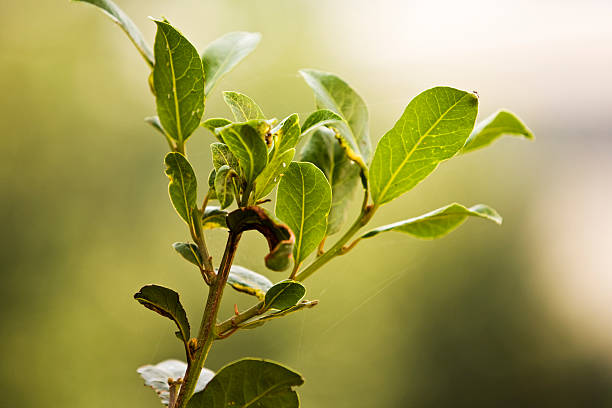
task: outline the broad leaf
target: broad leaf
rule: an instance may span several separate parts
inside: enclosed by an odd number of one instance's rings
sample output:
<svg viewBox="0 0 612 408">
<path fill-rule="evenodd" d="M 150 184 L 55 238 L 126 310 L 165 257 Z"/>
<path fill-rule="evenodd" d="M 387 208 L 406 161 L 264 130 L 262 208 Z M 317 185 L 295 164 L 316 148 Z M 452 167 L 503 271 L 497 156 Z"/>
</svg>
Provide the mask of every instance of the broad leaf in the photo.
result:
<svg viewBox="0 0 612 408">
<path fill-rule="evenodd" d="M 204 73 L 201 60 L 194 46 L 167 22 L 154 20 L 158 27 L 154 46 L 155 56 L 155 65 L 153 73 L 153 82 L 156 96 L 157 112 L 162 125 L 172 139 L 176 140 L 180 145 L 199 127 L 204 110 Z"/>
<path fill-rule="evenodd" d="M 240 292 L 246 293 L 250 295 L 256 296 L 259 300 L 263 300 L 267 291 L 273 286 L 272 282 L 266 277 L 241 266 L 236 265 L 232 265 L 230 271 L 227 282 L 232 288 Z"/>
<path fill-rule="evenodd" d="M 141 288 L 139 292 L 134 295 L 134 298 L 145 307 L 158 313 L 174 321 L 180 331 L 176 333 L 186 344 L 190 338 L 190 326 L 184 309 L 179 300 L 179 295 L 173 290 L 157 285 L 149 285 Z"/>
<path fill-rule="evenodd" d="M 287 223 L 295 235 L 296 239 L 293 251 L 296 264 L 301 263 L 310 253 L 314 251 L 325 235 L 327 224 L 327 216 L 330 210 L 331 202 L 331 188 L 324 174 L 313 163 L 297 162 L 292 162 L 279 183 L 275 212 L 280 219 Z"/>
<path fill-rule="evenodd" d="M 256 230 L 266 237 L 270 252 L 266 255 L 265 260 L 266 265 L 269 269 L 277 271 L 283 271 L 289 267 L 292 256 L 292 252 L 295 241 L 294 233 L 287 226 L 276 221 L 261 207 L 254 206 L 236 209 L 228 214 L 227 221 L 228 228 L 235 233 L 239 233 L 250 230 Z"/>
<path fill-rule="evenodd" d="M 373 229 L 362 236 L 362 238 L 367 238 L 375 236 L 382 232 L 391 231 L 403 232 L 414 236 L 421 239 L 433 239 L 443 237 L 458 227 L 470 216 L 483 218 L 494 222 L 498 224 L 502 224 L 502 218 L 495 210 L 485 205 L 480 204 L 467 208 L 459 204 L 455 203 L 420 216 Z"/>
<path fill-rule="evenodd" d="M 274 309 L 283 310 L 295 306 L 304 297 L 306 290 L 302 284 L 296 281 L 290 280 L 285 280 L 274 285 L 266 292 L 264 302 L 264 309 Z"/>
<path fill-rule="evenodd" d="M 476 125 L 473 131 L 467 140 L 462 150 L 462 154 L 468 152 L 487 146 L 497 139 L 505 135 L 521 136 L 527 139 L 533 139 L 533 133 L 525 126 L 523 122 L 512 113 L 504 110 L 500 110 Z"/>
<path fill-rule="evenodd" d="M 223 142 L 216 130 L 232 123 L 230 120 L 223 118 L 211 118 L 201 123 L 201 126 L 207 129 L 213 133 L 221 142 Z"/>
<path fill-rule="evenodd" d="M 292 387 L 303 385 L 304 380 L 299 374 L 279 364 L 267 360 L 249 358 L 240 360 L 223 367 L 208 384 L 204 390 L 195 394 L 188 402 L 187 408 L 230 408 L 237 407 L 278 408 L 299 408 L 299 397 Z"/>
<path fill-rule="evenodd" d="M 273 154 L 283 153 L 290 149 L 295 147 L 300 137 L 300 131 L 299 118 L 297 114 L 292 114 L 292 115 L 283 120 L 273 131 L 274 149 Z"/>
<path fill-rule="evenodd" d="M 219 207 L 213 206 L 207 206 L 202 217 L 202 229 L 205 230 L 219 228 L 227 228 L 226 218 L 228 214 L 227 211 L 222 211 Z"/>
<path fill-rule="evenodd" d="M 368 163 L 371 156 L 371 143 L 369 135 L 369 123 L 367 106 L 361 97 L 344 81 L 334 74 L 309 69 L 299 71 L 314 92 L 316 101 L 317 108 L 330 110 L 340 115 L 347 122 L 339 122 L 334 125 L 356 153 L 361 156 L 364 162 Z"/>
<path fill-rule="evenodd" d="M 154 67 L 154 62 L 153 53 L 144 39 L 142 34 L 133 22 L 115 3 L 110 0 L 72 0 L 75 1 L 88 3 L 98 7 L 114 21 L 128 36 L 150 67 Z"/>
<path fill-rule="evenodd" d="M 264 131 L 262 127 L 270 127 L 265 121 L 252 121 L 251 122 L 231 124 L 220 129 L 219 133 L 233 154 L 238 159 L 242 177 L 249 183 L 253 181 L 261 172 L 267 164 L 267 148 L 263 134 Z"/>
<path fill-rule="evenodd" d="M 422 92 L 411 101 L 394 127 L 385 134 L 379 142 L 370 169 L 371 194 L 375 204 L 380 205 L 388 202 L 408 191 L 425 178 L 437 167 L 439 163 L 452 157 L 462 148 L 473 127 L 477 112 L 478 100 L 474 94 L 447 87 L 437 87 Z"/>
<path fill-rule="evenodd" d="M 224 100 L 231 110 L 237 122 L 243 122 L 255 119 L 266 119 L 261 109 L 252 99 L 245 95 L 237 92 L 225 91 L 223 95 Z"/>
<path fill-rule="evenodd" d="M 279 181 L 282 175 L 287 169 L 291 162 L 295 154 L 295 149 L 292 148 L 280 154 L 274 154 L 269 163 L 257 177 L 255 180 L 255 187 L 254 192 L 255 200 L 258 200 L 268 195 Z"/>
<path fill-rule="evenodd" d="M 185 243 L 177 242 L 173 244 L 173 247 L 177 253 L 179 253 L 184 259 L 193 264 L 201 268 L 202 268 L 202 260 L 201 255 L 198 248 L 196 244 L 190 243 Z"/>
<path fill-rule="evenodd" d="M 240 32 L 231 32 L 215 40 L 207 46 L 202 56 L 206 80 L 205 89 L 205 93 L 208 94 L 222 76 L 233 68 L 244 58 L 254 50 L 260 41 L 261 37 L 260 33 Z"/>
<path fill-rule="evenodd" d="M 221 206 L 221 209 L 225 209 L 232 204 L 234 197 L 234 179 L 237 175 L 237 173 L 227 165 L 223 165 L 217 170 L 215 180 L 215 190 L 216 196 Z"/>
<path fill-rule="evenodd" d="M 359 185 L 360 167 L 348 158 L 335 136 L 334 132 L 326 128 L 320 128 L 313 133 L 302 150 L 300 160 L 313 163 L 324 173 L 332 189 L 332 202 L 328 220 L 326 235 L 331 235 L 337 233 L 345 222 L 348 215 L 348 207 L 351 202 L 355 189 Z"/>
<path fill-rule="evenodd" d="M 343 118 L 334 112 L 327 109 L 322 109 L 314 112 L 307 118 L 301 128 L 301 135 L 303 136 L 307 134 L 313 130 L 326 125 L 334 124 L 339 122 L 343 122 Z"/>
<path fill-rule="evenodd" d="M 170 391 L 168 380 L 171 379 L 175 381 L 184 377 L 187 368 L 187 364 L 181 361 L 172 359 L 166 360 L 155 365 L 146 365 L 138 368 L 137 372 L 144 380 L 145 385 L 151 387 L 157 393 L 161 400 L 162 404 L 169 405 Z M 196 384 L 195 389 L 195 393 L 203 390 L 208 382 L 214 377 L 214 372 L 206 368 L 203 368 Z"/>
<path fill-rule="evenodd" d="M 234 155 L 231 152 L 228 146 L 222 143 L 216 143 L 211 144 L 211 148 L 212 158 L 214 168 L 218 171 L 221 166 L 226 165 L 231 168 L 237 170 L 239 169 L 238 161 Z"/>
<path fill-rule="evenodd" d="M 169 187 L 169 193 L 171 201 L 178 214 L 189 224 L 191 224 L 191 210 L 197 206 L 197 182 L 195 174 L 189 162 L 182 154 L 175 152 L 169 152 L 165 158 L 165 163 L 167 167 L 166 173 L 170 180 Z"/>
</svg>

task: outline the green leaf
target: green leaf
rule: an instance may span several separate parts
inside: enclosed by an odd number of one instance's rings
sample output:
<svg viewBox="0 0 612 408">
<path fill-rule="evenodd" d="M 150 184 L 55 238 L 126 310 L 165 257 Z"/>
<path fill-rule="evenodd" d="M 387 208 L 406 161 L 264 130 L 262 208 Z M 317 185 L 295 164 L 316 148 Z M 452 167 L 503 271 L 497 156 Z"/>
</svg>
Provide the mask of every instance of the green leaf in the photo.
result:
<svg viewBox="0 0 612 408">
<path fill-rule="evenodd" d="M 380 205 L 388 202 L 408 191 L 425 178 L 437 167 L 439 163 L 452 157 L 462 148 L 474 125 L 478 106 L 478 99 L 474 94 L 447 87 L 437 87 L 422 92 L 409 103 L 400 119 L 379 141 L 370 169 L 371 192 L 374 203 Z"/>
<path fill-rule="evenodd" d="M 261 33 L 241 32 L 231 32 L 215 40 L 207 46 L 202 56 L 203 64 L 206 78 L 205 93 L 208 94 L 223 75 L 235 67 L 238 63 L 255 49 L 261 39 Z"/>
<path fill-rule="evenodd" d="M 172 139 L 176 140 L 180 146 L 199 127 L 204 110 L 204 73 L 201 60 L 194 46 L 167 22 L 154 20 L 158 27 L 154 46 L 155 56 L 155 65 L 153 73 L 153 80 L 156 97 L 157 112 L 163 127 Z"/>
<path fill-rule="evenodd" d="M 280 154 L 274 155 L 270 162 L 258 176 L 255 180 L 254 196 L 256 201 L 268 195 L 279 181 L 282 175 L 286 170 L 290 164 L 295 154 L 295 149 L 292 148 Z"/>
<path fill-rule="evenodd" d="M 273 132 L 274 145 L 275 143 L 273 154 L 283 153 L 290 149 L 295 147 L 300 137 L 300 133 L 299 118 L 297 114 L 293 114 L 281 122 Z"/>
<path fill-rule="evenodd" d="M 134 298 L 145 307 L 156 312 L 161 315 L 173 320 L 180 331 L 176 334 L 186 343 L 190 340 L 190 326 L 184 309 L 179 300 L 179 295 L 173 290 L 157 285 L 149 285 L 141 288 L 139 292 L 134 295 Z"/>
<path fill-rule="evenodd" d="M 256 296 L 259 300 L 263 300 L 267 291 L 273 286 L 272 282 L 266 277 L 241 266 L 236 265 L 232 265 L 230 271 L 227 282 L 232 288 L 240 292 L 246 293 L 250 295 Z"/>
<path fill-rule="evenodd" d="M 313 163 L 324 173 L 332 189 L 332 202 L 328 220 L 326 235 L 331 235 L 337 233 L 345 222 L 348 215 L 348 207 L 351 202 L 355 189 L 359 184 L 360 169 L 345 153 L 335 136 L 334 132 L 326 128 L 320 128 L 313 133 L 302 150 L 300 160 Z"/>
<path fill-rule="evenodd" d="M 301 135 L 303 136 L 307 134 L 313 130 L 322 126 L 343 122 L 343 118 L 334 112 L 327 109 L 322 109 L 311 113 L 305 121 L 301 128 Z"/>
<path fill-rule="evenodd" d="M 235 233 L 240 233 L 251 230 L 256 230 L 266 237 L 270 252 L 266 255 L 265 260 L 266 266 L 270 269 L 276 271 L 282 271 L 288 268 L 290 264 L 295 237 L 292 231 L 286 225 L 277 223 L 263 208 L 256 206 L 236 209 L 228 214 L 227 221 L 228 228 Z"/>
<path fill-rule="evenodd" d="M 185 243 L 177 242 L 172 245 L 176 252 L 180 254 L 184 259 L 193 264 L 201 268 L 202 266 L 202 259 L 198 248 L 196 244 L 190 243 Z"/>
<path fill-rule="evenodd" d="M 277 363 L 261 359 L 253 359 L 247 358 L 230 364 L 222 368 L 208 384 L 204 390 L 195 394 L 188 402 L 187 408 L 228 408 L 232 407 L 283 408 L 299 408 L 299 402 L 298 394 L 291 388 L 303 384 L 304 380 L 299 374 Z"/>
<path fill-rule="evenodd" d="M 282 220 L 287 223 L 295 235 L 296 241 L 293 251 L 296 264 L 301 263 L 311 252 L 315 250 L 320 242 L 325 237 L 327 222 L 327 216 L 330 210 L 331 202 L 331 189 L 324 174 L 313 163 L 297 162 L 292 162 L 279 183 L 275 211 L 276 215 Z"/>
<path fill-rule="evenodd" d="M 228 214 L 227 211 L 222 211 L 219 207 L 213 206 L 207 206 L 202 217 L 202 229 L 205 230 L 219 228 L 227 228 L 226 218 Z"/>
<path fill-rule="evenodd" d="M 342 136 L 346 139 L 353 151 L 360 156 L 367 164 L 371 155 L 371 143 L 369 135 L 369 123 L 367 106 L 361 97 L 344 81 L 334 74 L 310 69 L 300 70 L 302 76 L 314 92 L 317 108 L 330 110 L 340 115 L 345 121 L 334 124 Z"/>
<path fill-rule="evenodd" d="M 234 179 L 237 175 L 237 173 L 227 165 L 223 165 L 217 170 L 215 180 L 215 190 L 216 196 L 220 203 L 222 209 L 226 208 L 232 204 L 234 197 L 234 193 L 235 189 L 234 184 Z"/>
<path fill-rule="evenodd" d="M 261 172 L 267 164 L 267 147 L 262 134 L 262 127 L 266 126 L 270 128 L 269 124 L 263 121 L 251 121 L 251 122 L 231 124 L 218 130 L 221 136 L 233 154 L 238 159 L 242 177 L 249 183 L 253 181 Z"/>
<path fill-rule="evenodd" d="M 261 109 L 252 99 L 245 95 L 237 92 L 225 91 L 223 95 L 224 100 L 231 110 L 237 122 L 245 122 L 254 119 L 266 119 Z"/>
<path fill-rule="evenodd" d="M 468 208 L 456 203 L 447 206 L 417 217 L 373 229 L 362 236 L 362 238 L 367 238 L 375 236 L 382 232 L 391 231 L 396 231 L 406 233 L 421 239 L 434 239 L 442 237 L 446 235 L 458 227 L 470 216 L 483 218 L 494 222 L 498 224 L 502 224 L 502 217 L 493 209 L 485 205 L 481 204 Z"/>
<path fill-rule="evenodd" d="M 475 126 L 474 130 L 468 138 L 462 150 L 463 154 L 486 146 L 504 135 L 521 136 L 527 139 L 534 139 L 533 134 L 524 124 L 521 120 L 512 113 L 505 110 L 501 110 L 487 118 Z"/>
<path fill-rule="evenodd" d="M 216 170 L 213 168 L 209 174 L 208 181 L 209 188 L 208 195 L 209 195 L 209 199 L 217 199 L 217 197 L 214 184 L 216 176 Z"/>
<path fill-rule="evenodd" d="M 221 142 L 223 142 L 216 130 L 232 123 L 230 120 L 223 118 L 211 118 L 201 123 L 201 126 L 207 129 L 213 133 Z"/>
<path fill-rule="evenodd" d="M 166 135 L 166 134 L 162 126 L 158 116 L 150 116 L 152 117 L 147 117 L 144 119 L 146 123 L 150 124 L 151 126 L 161 133 L 161 134 Z M 74 0 L 77 1 L 82 1 L 80 0 Z"/>
<path fill-rule="evenodd" d="M 181 153 L 171 152 L 165 156 L 165 163 L 167 167 L 166 173 L 170 180 L 169 187 L 169 193 L 171 201 L 178 214 L 190 225 L 191 223 L 191 210 L 196 207 L 197 195 L 197 181 L 193 169 L 187 159 Z"/>
<path fill-rule="evenodd" d="M 151 387 L 158 395 L 163 405 L 168 405 L 170 396 L 168 380 L 171 379 L 175 381 L 184 377 L 187 368 L 187 364 L 181 361 L 172 359 L 163 361 L 155 365 L 146 365 L 138 368 L 137 373 L 144 379 L 145 385 Z M 206 385 L 214 376 L 214 372 L 203 367 L 195 387 L 195 392 L 202 391 Z"/>
<path fill-rule="evenodd" d="M 291 280 L 285 280 L 274 285 L 266 292 L 264 302 L 264 307 L 266 310 L 271 308 L 279 310 L 283 310 L 295 306 L 304 296 L 306 292 L 305 287 L 299 282 Z"/>
<path fill-rule="evenodd" d="M 110 0 L 72 0 L 74 1 L 88 3 L 98 7 L 100 9 L 112 19 L 128 36 L 139 52 L 152 69 L 154 66 L 153 53 L 144 39 L 142 34 L 135 24 L 133 22 L 115 3 Z"/>
<path fill-rule="evenodd" d="M 214 169 L 218 171 L 221 166 L 226 165 L 231 168 L 237 170 L 239 169 L 239 164 L 237 159 L 231 152 L 228 146 L 219 142 L 211 144 L 211 150 Z"/>
</svg>

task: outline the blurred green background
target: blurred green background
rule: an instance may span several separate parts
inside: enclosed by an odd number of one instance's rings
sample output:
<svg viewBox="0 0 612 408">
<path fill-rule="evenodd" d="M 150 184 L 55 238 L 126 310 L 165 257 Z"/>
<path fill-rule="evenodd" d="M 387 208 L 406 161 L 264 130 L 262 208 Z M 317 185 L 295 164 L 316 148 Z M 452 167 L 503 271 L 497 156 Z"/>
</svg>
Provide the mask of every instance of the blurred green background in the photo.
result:
<svg viewBox="0 0 612 408">
<path fill-rule="evenodd" d="M 455 201 L 468 205 L 483 202 L 495 207 L 505 218 L 502 228 L 474 219 L 441 241 L 422 242 L 400 234 L 387 234 L 357 247 L 350 256 L 334 261 L 308 281 L 309 297 L 321 300 L 319 306 L 251 332 L 239 333 L 215 346 L 207 365 L 214 370 L 244 355 L 276 359 L 302 372 L 307 382 L 299 389 L 304 407 L 612 407 L 612 182 L 612 24 L 612 3 L 602 0 L 418 2 L 410 0 L 233 0 L 211 1 L 118 0 L 152 43 L 155 28 L 146 16 L 166 16 L 200 49 L 226 31 L 243 30 L 263 32 L 263 40 L 256 52 L 222 81 L 207 103 L 206 117 L 229 115 L 218 91 L 237 90 L 252 96 L 269 116 L 283 117 L 295 111 L 303 118 L 314 108 L 312 94 L 296 73 L 308 66 L 338 73 L 359 91 L 369 105 L 372 137 L 376 140 L 395 122 L 412 96 L 439 83 L 480 93 L 480 120 L 502 106 L 517 112 L 536 133 L 536 143 L 505 138 L 490 148 L 444 163 L 428 180 L 381 210 L 372 225 L 414 216 Z M 153 392 L 143 386 L 135 367 L 183 355 L 169 323 L 141 307 L 131 297 L 143 284 L 156 283 L 178 289 L 193 324 L 199 320 L 206 290 L 199 275 L 173 252 L 170 243 L 188 239 L 185 228 L 170 206 L 162 161 L 167 145 L 142 119 L 155 111 L 147 83 L 148 68 L 122 32 L 94 8 L 61 0 L 1 1 L 0 70 L 2 142 L 0 221 L 2 225 L 0 307 L 2 319 L 0 383 L 5 407 L 159 407 Z M 280 280 L 263 266 L 264 241 L 249 234 L 238 255 L 236 262 Z M 201 129 L 191 138 L 189 153 L 203 182 L 210 168 L 210 134 Z M 230 313 L 234 301 L 244 308 L 250 301 L 229 290 L 223 315 Z M 209 239 L 218 258 L 225 234 L 218 231 Z"/>
</svg>

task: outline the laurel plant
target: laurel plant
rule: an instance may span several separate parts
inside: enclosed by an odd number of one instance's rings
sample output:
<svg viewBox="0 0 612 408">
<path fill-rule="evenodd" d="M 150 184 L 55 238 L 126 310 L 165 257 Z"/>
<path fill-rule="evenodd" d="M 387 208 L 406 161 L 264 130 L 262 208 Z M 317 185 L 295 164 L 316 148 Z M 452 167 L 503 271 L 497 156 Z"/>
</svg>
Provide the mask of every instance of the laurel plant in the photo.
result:
<svg viewBox="0 0 612 408">
<path fill-rule="evenodd" d="M 441 162 L 487 145 L 505 134 L 534 138 L 523 123 L 510 112 L 500 111 L 475 126 L 479 100 L 477 94 L 448 87 L 436 87 L 422 92 L 411 101 L 393 128 L 383 135 L 374 151 L 371 147 L 368 112 L 365 102 L 345 81 L 331 73 L 308 69 L 299 72 L 314 93 L 316 109 L 302 122 L 295 113 L 279 121 L 264 114 L 261 108 L 249 97 L 239 92 L 223 92 L 232 118 L 204 118 L 206 99 L 221 77 L 256 48 L 260 34 L 234 31 L 214 41 L 200 54 L 186 38 L 166 20 L 152 20 L 158 26 L 152 51 L 133 22 L 111 0 L 76 0 L 98 6 L 124 30 L 151 69 L 149 83 L 155 99 L 157 115 L 145 119 L 166 140 L 170 152 L 164 157 L 170 199 L 193 241 L 173 243 L 174 251 L 197 269 L 209 291 L 199 328 L 193 333 L 176 291 L 157 285 L 145 285 L 133 297 L 144 306 L 173 321 L 177 329 L 175 335 L 183 346 L 186 361 L 170 360 L 137 369 L 146 383 L 158 393 L 162 403 L 172 408 L 264 407 L 289 408 L 300 406 L 296 388 L 304 382 L 300 374 L 277 363 L 249 357 L 227 365 L 215 373 L 203 367 L 214 344 L 241 330 L 261 326 L 268 322 L 318 305 L 316 300 L 307 300 L 303 281 L 336 257 L 344 255 L 362 241 L 392 230 L 423 239 L 436 239 L 449 233 L 471 216 L 501 224 L 502 219 L 493 208 L 480 204 L 468 207 L 455 203 L 415 217 L 363 231 L 377 211 L 424 180 Z M 232 263 L 244 232 L 255 230 L 267 240 L 269 252 L 263 257 L 273 279 Z M 197 177 L 187 156 L 186 143 L 197 129 L 211 134 L 212 167 L 208 177 Z M 218 315 L 226 285 L 253 298 L 253 306 L 226 318 Z M 228 231 L 225 249 L 218 263 L 210 254 L 206 242 L 206 232 L 214 228 Z M 358 217 L 349 223 L 348 216 L 356 192 L 363 196 Z M 276 190 L 273 209 L 270 196 Z"/>
</svg>

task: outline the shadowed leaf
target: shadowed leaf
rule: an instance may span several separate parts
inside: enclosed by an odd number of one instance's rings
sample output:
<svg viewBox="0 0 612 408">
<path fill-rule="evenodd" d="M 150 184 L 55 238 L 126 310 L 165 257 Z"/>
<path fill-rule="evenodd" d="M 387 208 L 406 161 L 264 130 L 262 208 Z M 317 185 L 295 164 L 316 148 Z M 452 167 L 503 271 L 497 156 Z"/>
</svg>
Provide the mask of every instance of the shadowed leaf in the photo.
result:
<svg viewBox="0 0 612 408">
<path fill-rule="evenodd" d="M 274 309 L 283 310 L 295 306 L 304 297 L 306 290 L 302 284 L 296 281 L 290 280 L 285 280 L 274 285 L 266 292 L 264 302 L 264 309 Z"/>
<path fill-rule="evenodd" d="M 461 152 L 466 153 L 486 146 L 492 143 L 497 139 L 505 135 L 521 136 L 527 139 L 534 139 L 532 132 L 525 126 L 523 122 L 512 113 L 504 110 L 500 110 L 487 118 L 475 126 L 474 130 L 468 138 Z"/>
<path fill-rule="evenodd" d="M 205 230 L 219 228 L 227 228 L 226 218 L 229 212 L 219 209 L 221 208 L 214 206 L 207 206 L 202 217 L 202 229 Z"/>
<path fill-rule="evenodd" d="M 168 189 L 171 201 L 178 214 L 190 225 L 191 223 L 191 212 L 197 205 L 197 182 L 195 174 L 189 162 L 182 154 L 175 152 L 169 152 L 165 158 L 165 163 L 167 167 L 166 173 L 170 181 Z"/>
<path fill-rule="evenodd" d="M 150 285 L 142 287 L 139 292 L 134 295 L 134 298 L 145 307 L 156 312 L 161 315 L 166 317 L 174 321 L 178 328 L 180 337 L 184 343 L 188 343 L 190 336 L 190 326 L 184 309 L 179 300 L 179 295 L 173 290 L 157 285 Z"/>
<path fill-rule="evenodd" d="M 227 165 L 223 165 L 217 170 L 215 178 L 215 191 L 217 199 L 218 199 L 222 210 L 228 207 L 232 204 L 234 197 L 234 179 L 237 175 L 237 173 Z"/>
<path fill-rule="evenodd" d="M 179 253 L 184 259 L 193 264 L 201 268 L 202 266 L 202 261 L 198 247 L 192 243 L 185 243 L 177 242 L 173 244 L 173 247 L 177 253 Z"/>
</svg>

